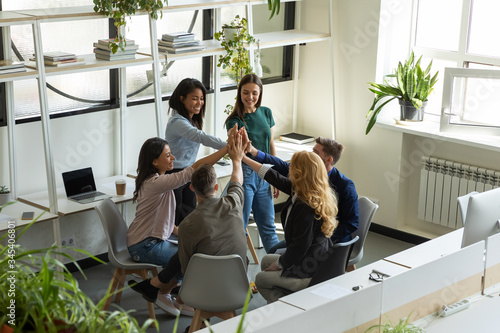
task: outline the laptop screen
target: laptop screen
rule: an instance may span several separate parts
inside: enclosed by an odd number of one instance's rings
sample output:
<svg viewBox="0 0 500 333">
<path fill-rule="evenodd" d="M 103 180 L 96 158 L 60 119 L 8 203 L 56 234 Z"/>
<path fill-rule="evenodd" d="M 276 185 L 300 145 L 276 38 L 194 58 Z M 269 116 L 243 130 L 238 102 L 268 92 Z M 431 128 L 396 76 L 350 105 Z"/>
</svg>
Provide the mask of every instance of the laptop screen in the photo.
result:
<svg viewBox="0 0 500 333">
<path fill-rule="evenodd" d="M 81 169 L 62 173 L 62 175 L 65 189 L 67 197 L 70 197 L 79 194 L 92 191 L 96 191 L 96 187 L 91 167 Z"/>
</svg>

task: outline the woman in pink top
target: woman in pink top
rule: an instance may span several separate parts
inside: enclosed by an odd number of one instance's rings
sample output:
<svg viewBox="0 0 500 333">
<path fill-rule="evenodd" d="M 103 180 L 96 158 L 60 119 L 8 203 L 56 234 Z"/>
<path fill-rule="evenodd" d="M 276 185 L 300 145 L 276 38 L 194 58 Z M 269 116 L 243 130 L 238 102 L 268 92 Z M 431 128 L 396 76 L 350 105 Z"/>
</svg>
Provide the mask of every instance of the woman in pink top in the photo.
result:
<svg viewBox="0 0 500 333">
<path fill-rule="evenodd" d="M 193 171 L 199 166 L 206 164 L 214 164 L 227 153 L 227 147 L 197 161 L 189 167 L 177 173 L 165 174 L 165 172 L 173 169 L 173 162 L 175 158 L 171 153 L 167 140 L 156 137 L 147 140 L 142 146 L 139 156 L 136 183 L 133 200 L 137 204 L 135 217 L 127 232 L 127 243 L 129 252 L 134 261 L 152 263 L 158 265 L 165 266 L 173 255 L 177 252 L 177 246 L 167 241 L 171 234 L 177 235 L 177 228 L 174 223 L 175 215 L 175 199 L 173 190 L 189 182 Z"/>
</svg>

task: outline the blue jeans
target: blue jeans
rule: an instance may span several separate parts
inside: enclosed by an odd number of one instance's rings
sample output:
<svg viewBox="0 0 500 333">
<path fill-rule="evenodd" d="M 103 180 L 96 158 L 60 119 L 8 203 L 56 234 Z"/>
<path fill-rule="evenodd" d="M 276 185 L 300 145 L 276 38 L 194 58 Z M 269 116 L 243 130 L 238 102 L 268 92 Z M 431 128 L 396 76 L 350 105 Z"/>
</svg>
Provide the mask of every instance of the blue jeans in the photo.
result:
<svg viewBox="0 0 500 333">
<path fill-rule="evenodd" d="M 133 260 L 137 262 L 149 263 L 161 266 L 166 266 L 172 256 L 176 253 L 178 249 L 177 245 L 176 245 L 164 240 L 152 237 L 149 237 L 138 243 L 128 247 L 129 252 Z"/>
<path fill-rule="evenodd" d="M 260 176 L 248 166 L 244 164 L 242 166 L 244 178 L 243 189 L 244 187 L 244 196 L 243 219 L 245 230 L 249 221 L 250 212 L 253 211 L 253 216 L 258 228 L 259 234 L 263 243 L 266 253 L 276 244 L 279 242 L 277 235 L 276 235 L 274 206 L 270 184 L 258 177 Z"/>
</svg>

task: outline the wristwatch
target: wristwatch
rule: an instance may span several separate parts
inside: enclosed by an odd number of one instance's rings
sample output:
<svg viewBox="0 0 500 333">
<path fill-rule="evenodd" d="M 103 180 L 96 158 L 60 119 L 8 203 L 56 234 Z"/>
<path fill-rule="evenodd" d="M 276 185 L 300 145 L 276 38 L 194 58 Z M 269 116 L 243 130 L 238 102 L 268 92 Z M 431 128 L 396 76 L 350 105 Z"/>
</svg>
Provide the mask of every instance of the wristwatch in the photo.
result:
<svg viewBox="0 0 500 333">
<path fill-rule="evenodd" d="M 283 267 L 280 262 L 279 259 L 279 257 L 276 261 L 276 264 L 278 268 L 283 269 Z"/>
</svg>

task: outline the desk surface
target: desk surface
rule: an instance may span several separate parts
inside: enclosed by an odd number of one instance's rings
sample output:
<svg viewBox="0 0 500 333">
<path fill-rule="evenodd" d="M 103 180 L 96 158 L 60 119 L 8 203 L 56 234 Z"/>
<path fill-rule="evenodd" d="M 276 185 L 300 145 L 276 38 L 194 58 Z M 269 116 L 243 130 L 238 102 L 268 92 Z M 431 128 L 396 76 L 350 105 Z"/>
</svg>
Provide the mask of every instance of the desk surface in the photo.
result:
<svg viewBox="0 0 500 333">
<path fill-rule="evenodd" d="M 251 311 L 247 312 L 245 319 L 245 332 L 276 332 L 276 326 L 285 321 L 285 323 L 288 319 L 304 312 L 303 310 L 284 303 L 276 302 L 258 308 Z M 241 315 L 218 323 L 211 327 L 215 333 L 232 333 L 236 332 L 239 323 L 241 319 Z M 209 328 L 205 328 L 196 332 L 206 333 L 210 332 Z"/>
<path fill-rule="evenodd" d="M 111 200 L 117 203 L 131 201 L 133 197 L 133 192 L 135 188 L 135 180 L 126 176 L 115 176 L 96 180 L 96 186 L 98 191 L 111 195 Z M 101 201 L 91 202 L 93 203 L 83 204 L 67 199 L 64 188 L 57 188 L 58 210 L 58 215 L 63 216 L 92 209 Z M 48 191 L 44 191 L 40 192 L 21 196 L 18 199 L 23 202 L 37 207 L 43 209 L 49 209 Z M 114 182 L 118 179 L 125 179 L 127 182 L 126 194 L 121 196 L 116 195 L 116 188 Z"/>
<path fill-rule="evenodd" d="M 497 313 L 500 313 L 500 297 L 497 293 L 491 297 L 487 296 L 483 297 L 476 301 L 473 300 L 469 308 L 446 317 L 442 317 L 438 318 L 434 317 L 420 320 L 414 323 L 418 326 L 425 328 L 427 333 L 458 332 L 470 332 L 493 333 L 499 332 L 500 318 Z"/>
<path fill-rule="evenodd" d="M 11 221 L 15 221 L 15 226 L 18 227 L 27 225 L 33 221 L 33 219 L 27 220 L 22 220 L 21 217 L 24 212 L 34 212 L 34 219 L 40 216 L 37 221 L 37 223 L 40 222 L 52 220 L 58 217 L 58 216 L 50 213 L 36 207 L 17 201 L 3 208 L 1 213 L 7 215 L 11 217 Z M 9 229 L 8 225 L 8 221 L 2 221 L 0 224 L 0 231 L 3 231 Z M 43 215 L 39 215 L 43 213 Z"/>
<path fill-rule="evenodd" d="M 463 228 L 459 229 L 444 235 L 408 249 L 385 258 L 384 260 L 410 268 L 414 268 L 455 252 L 461 249 L 461 245 L 463 232 Z"/>
<path fill-rule="evenodd" d="M 356 292 L 352 288 L 356 286 L 362 286 L 362 288 L 368 288 L 379 283 L 369 279 L 369 275 L 374 269 L 392 276 L 408 271 L 408 268 L 389 262 L 382 260 L 370 264 L 362 267 L 322 283 L 284 297 L 279 299 L 279 301 L 292 305 L 307 311 L 333 301 L 342 297 Z"/>
</svg>

